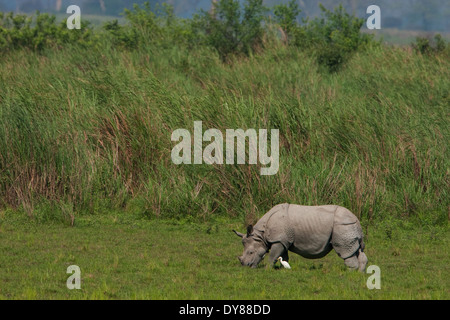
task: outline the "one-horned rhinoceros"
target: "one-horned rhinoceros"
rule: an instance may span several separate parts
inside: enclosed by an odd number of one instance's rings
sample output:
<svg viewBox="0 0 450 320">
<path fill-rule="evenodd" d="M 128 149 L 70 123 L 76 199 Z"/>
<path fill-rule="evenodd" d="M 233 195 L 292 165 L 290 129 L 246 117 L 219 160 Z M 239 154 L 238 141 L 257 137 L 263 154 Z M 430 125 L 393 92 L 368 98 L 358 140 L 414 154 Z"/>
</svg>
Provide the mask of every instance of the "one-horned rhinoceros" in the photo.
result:
<svg viewBox="0 0 450 320">
<path fill-rule="evenodd" d="M 248 225 L 246 235 L 233 230 L 242 240 L 244 247 L 243 255 L 238 258 L 243 266 L 256 267 L 270 249 L 269 262 L 274 264 L 281 255 L 283 260 L 288 261 L 288 250 L 310 259 L 321 258 L 330 252 L 333 248 L 349 268 L 364 271 L 368 260 L 364 252 L 363 232 L 359 221 L 356 216 L 347 209 L 336 205 L 310 206 L 304 206 L 284 203 L 277 205 L 269 211 L 253 226 Z"/>
</svg>

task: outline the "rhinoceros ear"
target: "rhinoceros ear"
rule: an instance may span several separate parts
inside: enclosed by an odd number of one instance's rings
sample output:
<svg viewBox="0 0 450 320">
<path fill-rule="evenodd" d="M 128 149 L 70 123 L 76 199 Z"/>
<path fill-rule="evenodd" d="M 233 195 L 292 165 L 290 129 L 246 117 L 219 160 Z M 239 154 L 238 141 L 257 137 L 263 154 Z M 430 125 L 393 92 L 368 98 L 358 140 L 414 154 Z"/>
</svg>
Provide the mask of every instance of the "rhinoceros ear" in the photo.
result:
<svg viewBox="0 0 450 320">
<path fill-rule="evenodd" d="M 244 234 L 234 230 L 232 230 L 235 234 L 242 238 L 243 236 L 244 238 Z"/>
<path fill-rule="evenodd" d="M 247 237 L 248 237 L 252 234 L 253 230 L 253 226 L 252 225 L 248 225 L 247 230 Z"/>
</svg>

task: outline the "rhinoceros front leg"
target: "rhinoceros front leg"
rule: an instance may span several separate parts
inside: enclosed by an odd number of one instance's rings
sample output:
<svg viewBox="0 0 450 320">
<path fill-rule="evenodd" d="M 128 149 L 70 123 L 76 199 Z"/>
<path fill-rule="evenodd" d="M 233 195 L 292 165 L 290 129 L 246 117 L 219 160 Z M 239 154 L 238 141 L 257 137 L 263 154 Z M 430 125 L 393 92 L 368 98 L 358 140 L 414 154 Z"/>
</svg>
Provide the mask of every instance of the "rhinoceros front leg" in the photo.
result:
<svg viewBox="0 0 450 320">
<path fill-rule="evenodd" d="M 284 261 L 289 261 L 288 252 L 285 248 L 281 243 L 274 243 L 271 247 L 269 255 L 269 264 L 271 263 L 273 266 L 277 261 L 278 257 L 280 257 L 281 256 Z"/>
</svg>

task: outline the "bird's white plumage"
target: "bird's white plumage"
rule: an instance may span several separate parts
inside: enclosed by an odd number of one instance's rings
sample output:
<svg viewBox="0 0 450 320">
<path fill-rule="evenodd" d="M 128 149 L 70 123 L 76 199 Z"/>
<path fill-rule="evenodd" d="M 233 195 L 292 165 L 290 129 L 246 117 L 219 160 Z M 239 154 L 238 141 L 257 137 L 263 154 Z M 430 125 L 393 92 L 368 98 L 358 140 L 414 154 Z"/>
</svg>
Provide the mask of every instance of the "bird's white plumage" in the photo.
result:
<svg viewBox="0 0 450 320">
<path fill-rule="evenodd" d="M 292 269 L 291 268 L 288 262 L 287 261 L 283 261 L 282 257 L 280 257 L 276 260 L 280 261 L 280 262 L 284 268 L 288 269 Z"/>
</svg>

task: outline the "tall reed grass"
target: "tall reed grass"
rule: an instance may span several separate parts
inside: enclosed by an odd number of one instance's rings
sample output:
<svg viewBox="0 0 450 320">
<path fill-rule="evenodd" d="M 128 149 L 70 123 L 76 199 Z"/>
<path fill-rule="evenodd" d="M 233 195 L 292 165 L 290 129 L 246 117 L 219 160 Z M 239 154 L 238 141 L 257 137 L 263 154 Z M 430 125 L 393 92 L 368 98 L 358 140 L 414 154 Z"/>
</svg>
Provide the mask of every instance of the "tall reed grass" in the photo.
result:
<svg viewBox="0 0 450 320">
<path fill-rule="evenodd" d="M 406 48 L 394 48 L 376 45 L 357 51 L 342 70 L 334 74 L 320 69 L 314 52 L 284 45 L 281 41 L 266 42 L 264 51 L 247 57 L 233 57 L 225 64 L 214 49 L 202 46 L 191 48 L 182 45 L 164 46 L 148 45 L 131 50 L 115 48 L 106 39 L 103 45 L 92 48 L 68 45 L 39 52 L 24 50 L 5 53 L 0 60 L 0 206 L 24 210 L 32 217 L 73 219 L 77 214 L 106 212 L 119 209 L 152 217 L 210 219 L 216 216 L 239 217 L 250 223 L 276 203 L 289 202 L 308 205 L 337 204 L 348 208 L 364 221 L 397 217 L 409 217 L 426 224 L 445 223 L 450 211 L 450 194 L 449 151 L 450 61 L 446 55 L 428 56 Z M 280 129 L 280 170 L 275 176 L 260 176 L 258 165 L 174 165 L 171 160 L 171 132 L 178 128 L 192 129 L 195 120 L 203 120 L 203 129 Z"/>
</svg>

